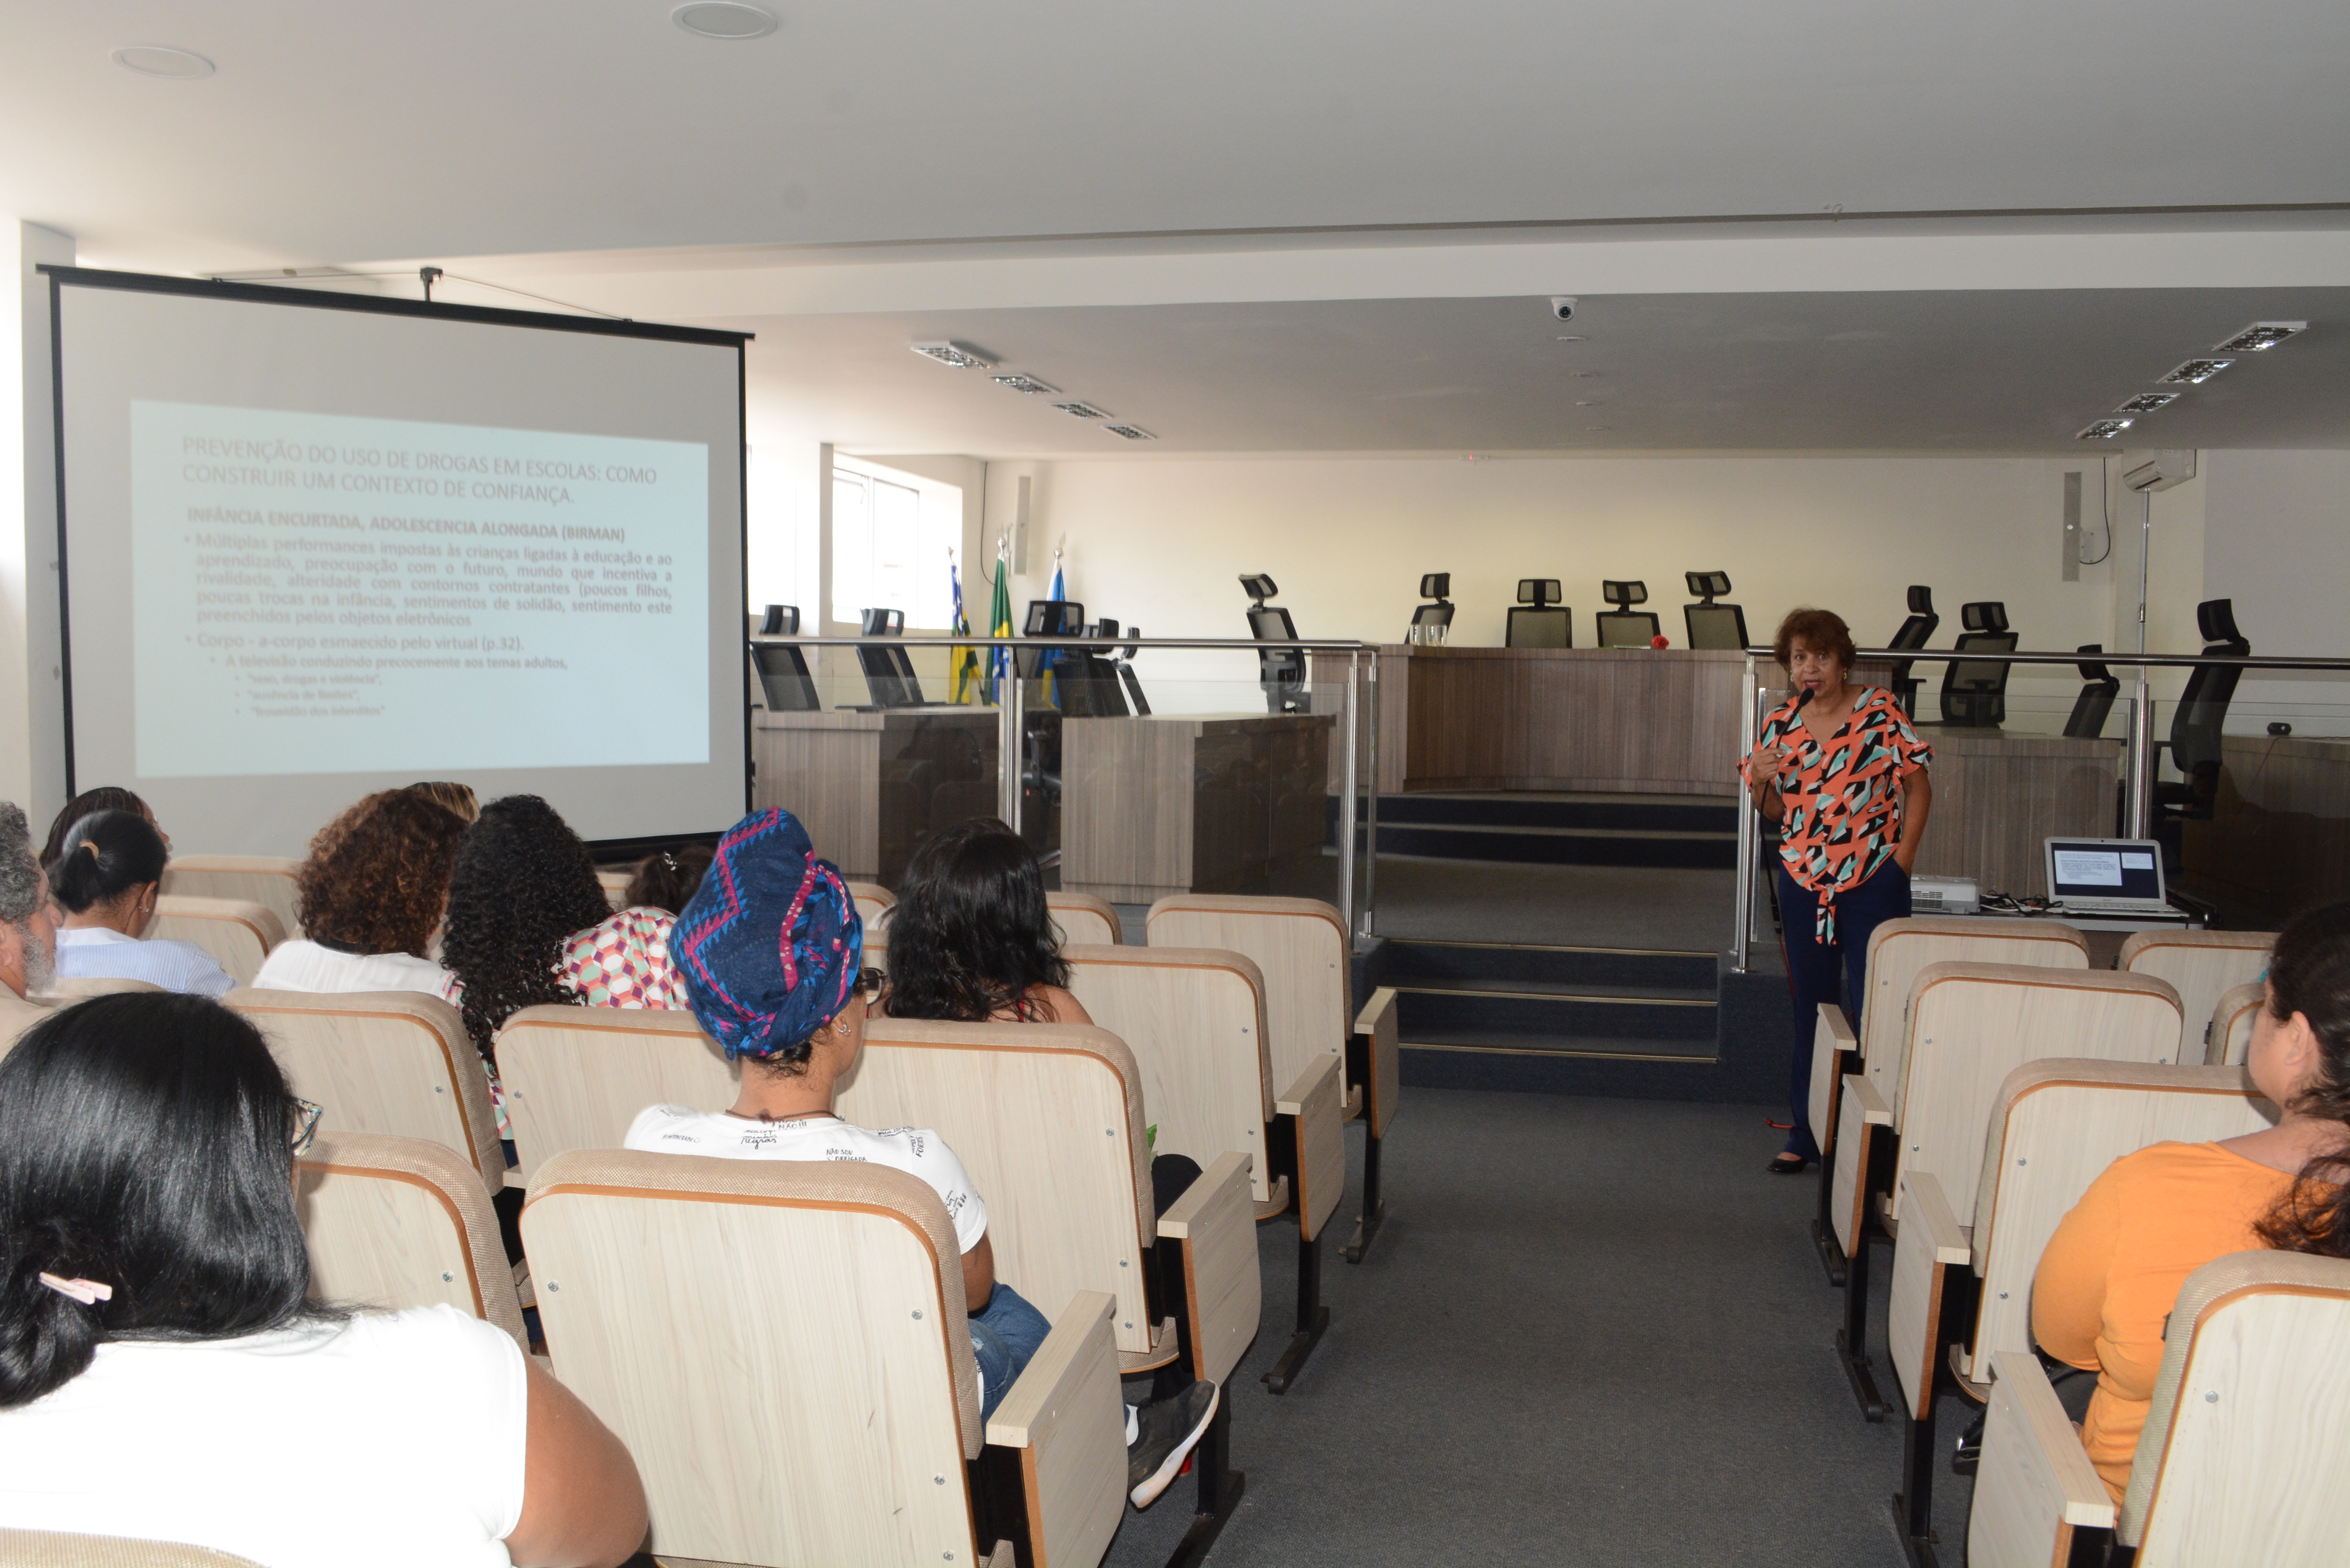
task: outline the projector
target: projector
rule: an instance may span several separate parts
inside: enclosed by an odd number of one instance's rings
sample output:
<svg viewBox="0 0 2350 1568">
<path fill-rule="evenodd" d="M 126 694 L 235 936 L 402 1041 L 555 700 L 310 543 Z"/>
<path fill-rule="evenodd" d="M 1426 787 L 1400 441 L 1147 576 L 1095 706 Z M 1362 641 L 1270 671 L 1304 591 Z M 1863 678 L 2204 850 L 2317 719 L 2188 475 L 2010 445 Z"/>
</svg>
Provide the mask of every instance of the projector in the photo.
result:
<svg viewBox="0 0 2350 1568">
<path fill-rule="evenodd" d="M 1918 915 L 1934 914 L 1971 915 L 1978 911 L 1980 901 L 1979 885 L 1976 879 L 1968 877 L 1920 877 L 1911 880 L 1911 898 L 1914 913 Z"/>
</svg>

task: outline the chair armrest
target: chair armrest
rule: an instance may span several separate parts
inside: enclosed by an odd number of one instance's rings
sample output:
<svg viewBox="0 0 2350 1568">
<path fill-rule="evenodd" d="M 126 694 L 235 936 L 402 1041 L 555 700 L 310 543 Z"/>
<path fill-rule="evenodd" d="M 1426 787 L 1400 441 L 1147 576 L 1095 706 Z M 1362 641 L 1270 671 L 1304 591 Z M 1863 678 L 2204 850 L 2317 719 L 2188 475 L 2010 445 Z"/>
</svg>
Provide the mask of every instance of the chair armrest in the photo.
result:
<svg viewBox="0 0 2350 1568">
<path fill-rule="evenodd" d="M 1354 1033 L 1365 1042 L 1363 1085 L 1366 1091 L 1365 1116 L 1371 1136 L 1383 1137 L 1396 1109 L 1399 1093 L 1399 1033 L 1398 996 L 1393 987 L 1380 987 L 1375 991 L 1354 1022 Z"/>
<path fill-rule="evenodd" d="M 1824 1155 L 1833 1149 L 1836 1129 L 1837 1082 L 1849 1064 L 1847 1055 L 1857 1051 L 1856 1038 L 1840 1006 L 1829 1002 L 1819 1005 L 1814 1033 L 1808 1096 L 1809 1123 L 1816 1143 Z"/>
<path fill-rule="evenodd" d="M 1887 1316 L 1887 1349 L 1913 1418 L 1920 1418 L 1932 1397 L 1941 1337 L 1940 1324 L 1946 1270 L 1970 1262 L 1969 1235 L 1959 1226 L 1932 1172 L 1912 1170 L 1903 1179 L 1898 1210 L 1898 1225 Z"/>
<path fill-rule="evenodd" d="M 1261 1316 L 1262 1289 L 1248 1157 L 1229 1151 L 1220 1157 L 1159 1220 L 1157 1236 L 1180 1242 L 1193 1376 L 1221 1383 L 1254 1338 Z"/>
<path fill-rule="evenodd" d="M 1346 1158 L 1338 1056 L 1326 1054 L 1316 1059 L 1276 1101 L 1276 1113 L 1291 1120 L 1295 1133 L 1297 1210 L 1302 1239 L 1311 1242 L 1340 1203 L 1346 1183 Z"/>
<path fill-rule="evenodd" d="M 2072 1533 L 2080 1529 L 2113 1530 L 2117 1512 L 2037 1360 L 2027 1354 L 2002 1351 L 1991 1358 L 1994 1376 L 1968 1532 L 1968 1559 L 1970 1568 L 2045 1568 L 2048 1563 L 2072 1561 Z"/>
<path fill-rule="evenodd" d="M 989 1444 L 1019 1451 L 1032 1543 L 1038 1562 L 1091 1563 L 1100 1560 L 1123 1517 L 1126 1501 L 1124 1416 L 1111 1322 L 1114 1302 L 1105 1292 L 1078 1292 L 985 1426 Z"/>
<path fill-rule="evenodd" d="M 1862 1072 L 1841 1078 L 1840 1133 L 1830 1175 L 1831 1217 L 1844 1257 L 1853 1257 L 1860 1241 L 1873 1128 L 1891 1126 L 1890 1111 Z"/>
</svg>

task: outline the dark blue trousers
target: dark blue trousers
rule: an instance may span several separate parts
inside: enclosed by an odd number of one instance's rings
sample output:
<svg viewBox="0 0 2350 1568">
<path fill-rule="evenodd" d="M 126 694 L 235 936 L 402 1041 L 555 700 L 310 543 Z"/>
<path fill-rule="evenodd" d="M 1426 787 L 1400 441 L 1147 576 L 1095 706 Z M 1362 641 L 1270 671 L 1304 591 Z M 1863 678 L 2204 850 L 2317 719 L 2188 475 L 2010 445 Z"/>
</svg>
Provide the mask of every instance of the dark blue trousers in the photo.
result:
<svg viewBox="0 0 2350 1568">
<path fill-rule="evenodd" d="M 1794 1127 L 1784 1150 L 1815 1161 L 1821 1155 L 1809 1119 L 1810 1077 L 1819 1005 L 1839 1003 L 1856 1030 L 1864 998 L 1866 957 L 1870 935 L 1882 921 L 1911 915 L 1910 878 L 1890 857 L 1860 885 L 1839 893 L 1833 903 L 1837 938 L 1828 944 L 1814 938 L 1816 898 L 1795 882 L 1782 865 L 1776 873 L 1783 945 L 1796 1033 L 1790 1081 L 1790 1106 Z"/>
</svg>

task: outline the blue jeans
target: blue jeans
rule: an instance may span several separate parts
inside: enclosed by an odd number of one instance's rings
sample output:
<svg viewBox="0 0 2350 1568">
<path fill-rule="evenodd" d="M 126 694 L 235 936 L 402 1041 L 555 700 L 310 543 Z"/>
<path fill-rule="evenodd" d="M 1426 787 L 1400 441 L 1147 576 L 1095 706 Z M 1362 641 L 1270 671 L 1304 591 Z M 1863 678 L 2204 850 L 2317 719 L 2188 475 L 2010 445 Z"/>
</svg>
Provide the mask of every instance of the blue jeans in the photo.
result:
<svg viewBox="0 0 2350 1568">
<path fill-rule="evenodd" d="M 1795 882 L 1782 865 L 1777 871 L 1783 947 L 1787 965 L 1795 1028 L 1790 1089 L 1793 1130 L 1783 1151 L 1816 1161 L 1821 1156 L 1809 1119 L 1810 1079 L 1818 1007 L 1825 1003 L 1843 1004 L 1856 1030 L 1864 999 L 1866 949 L 1871 934 L 1882 921 L 1911 914 L 1909 877 L 1890 857 L 1861 884 L 1838 893 L 1835 901 L 1836 940 L 1823 944 L 1814 936 L 1816 898 Z M 1846 1002 L 1842 984 L 1848 983 L 1850 1002 Z"/>
<path fill-rule="evenodd" d="M 969 1315 L 972 1346 L 983 1380 L 983 1420 L 991 1416 L 1050 1333 L 1051 1325 L 1039 1311 L 1008 1285 L 998 1281 L 983 1310 Z"/>
</svg>

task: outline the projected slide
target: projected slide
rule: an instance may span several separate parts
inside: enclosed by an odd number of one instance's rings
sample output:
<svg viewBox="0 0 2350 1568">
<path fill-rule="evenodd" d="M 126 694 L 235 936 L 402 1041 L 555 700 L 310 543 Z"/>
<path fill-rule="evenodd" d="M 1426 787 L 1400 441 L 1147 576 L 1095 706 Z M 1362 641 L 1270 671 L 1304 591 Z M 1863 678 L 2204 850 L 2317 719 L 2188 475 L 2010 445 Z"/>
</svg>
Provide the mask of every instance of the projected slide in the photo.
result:
<svg viewBox="0 0 2350 1568">
<path fill-rule="evenodd" d="M 709 448 L 697 443 L 135 400 L 130 405 L 132 613 L 137 774 L 143 778 L 388 771 L 425 777 L 483 770 L 707 763 L 710 759 Z"/>
</svg>

